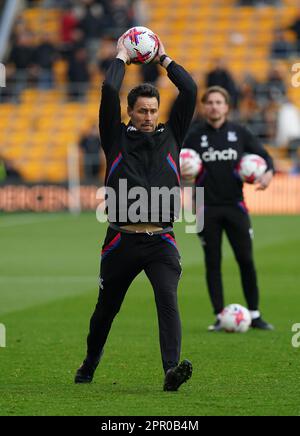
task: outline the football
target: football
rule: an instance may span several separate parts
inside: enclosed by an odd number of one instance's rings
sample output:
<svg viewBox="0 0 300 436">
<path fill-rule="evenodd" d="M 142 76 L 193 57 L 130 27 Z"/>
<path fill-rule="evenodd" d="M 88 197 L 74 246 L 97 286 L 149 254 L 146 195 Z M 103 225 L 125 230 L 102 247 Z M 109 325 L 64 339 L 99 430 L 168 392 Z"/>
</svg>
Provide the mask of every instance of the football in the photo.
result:
<svg viewBox="0 0 300 436">
<path fill-rule="evenodd" d="M 132 63 L 142 64 L 146 64 L 151 62 L 155 57 L 158 51 L 159 45 L 159 41 L 157 37 L 154 32 L 147 28 L 140 26 L 131 28 L 124 33 L 124 44 L 130 57 Z"/>
<path fill-rule="evenodd" d="M 190 177 L 194 176 L 194 177 L 198 175 L 202 168 L 202 161 L 199 154 L 194 150 L 193 149 L 183 148 L 180 153 L 180 158 L 179 156 L 181 173 L 182 177 Z"/>
<path fill-rule="evenodd" d="M 231 304 L 226 306 L 220 315 L 220 319 L 221 327 L 227 332 L 238 332 L 242 333 L 246 332 L 249 328 L 251 323 L 251 317 L 250 313 L 248 309 L 238 304 Z"/>
<path fill-rule="evenodd" d="M 265 172 L 267 168 L 267 165 L 265 161 L 261 156 L 254 154 L 247 154 L 243 156 L 238 165 L 237 170 L 241 180 L 247 183 L 255 183 Z"/>
</svg>

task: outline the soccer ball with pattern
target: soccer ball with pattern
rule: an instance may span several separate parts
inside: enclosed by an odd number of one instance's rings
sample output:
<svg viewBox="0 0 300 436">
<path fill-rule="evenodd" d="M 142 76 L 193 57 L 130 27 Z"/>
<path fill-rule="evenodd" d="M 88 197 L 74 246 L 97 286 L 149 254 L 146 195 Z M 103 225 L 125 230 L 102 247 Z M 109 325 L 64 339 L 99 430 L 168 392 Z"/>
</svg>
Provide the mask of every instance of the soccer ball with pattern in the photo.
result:
<svg viewBox="0 0 300 436">
<path fill-rule="evenodd" d="M 220 320 L 221 326 L 225 331 L 230 332 L 239 332 L 243 333 L 247 331 L 251 324 L 251 317 L 250 313 L 248 309 L 238 304 L 230 304 L 224 308 L 220 316 Z"/>
<path fill-rule="evenodd" d="M 249 183 L 255 183 L 265 172 L 267 168 L 267 165 L 265 161 L 261 156 L 254 154 L 245 154 L 240 161 L 237 168 L 238 173 L 242 181 Z"/>
<path fill-rule="evenodd" d="M 127 50 L 132 63 L 143 64 L 150 63 L 154 59 L 157 54 L 159 46 L 159 41 L 156 35 L 149 29 L 145 27 L 139 26 L 131 28 L 126 32 L 124 34 L 124 45 Z"/>
<path fill-rule="evenodd" d="M 180 153 L 179 160 L 180 160 L 180 164 L 181 174 L 183 177 L 190 177 L 194 176 L 195 177 L 198 175 L 202 168 L 202 161 L 199 154 L 194 150 L 193 149 L 183 148 Z"/>
</svg>

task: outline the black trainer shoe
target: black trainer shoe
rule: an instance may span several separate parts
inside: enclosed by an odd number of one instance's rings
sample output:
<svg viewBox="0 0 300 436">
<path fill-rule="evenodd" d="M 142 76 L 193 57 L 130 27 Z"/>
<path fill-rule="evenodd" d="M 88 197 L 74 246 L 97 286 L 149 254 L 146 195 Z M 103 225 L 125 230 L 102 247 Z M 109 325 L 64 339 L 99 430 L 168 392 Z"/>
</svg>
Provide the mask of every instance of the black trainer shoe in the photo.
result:
<svg viewBox="0 0 300 436">
<path fill-rule="evenodd" d="M 91 383 L 93 379 L 94 373 L 99 363 L 100 359 L 95 361 L 92 361 L 86 358 L 83 362 L 82 364 L 76 372 L 74 382 L 77 383 Z"/>
<path fill-rule="evenodd" d="M 274 330 L 274 326 L 266 322 L 260 317 L 259 318 L 253 319 L 251 323 L 251 327 L 254 328 L 265 330 Z"/>
<path fill-rule="evenodd" d="M 181 384 L 185 382 L 192 377 L 192 366 L 191 362 L 187 360 L 183 360 L 180 364 L 175 367 L 171 368 L 166 372 L 163 389 L 165 391 L 177 391 Z"/>
<path fill-rule="evenodd" d="M 218 332 L 222 330 L 221 324 L 219 319 L 217 319 L 214 324 L 213 324 L 209 326 L 208 327 L 208 331 L 213 332 Z"/>
</svg>

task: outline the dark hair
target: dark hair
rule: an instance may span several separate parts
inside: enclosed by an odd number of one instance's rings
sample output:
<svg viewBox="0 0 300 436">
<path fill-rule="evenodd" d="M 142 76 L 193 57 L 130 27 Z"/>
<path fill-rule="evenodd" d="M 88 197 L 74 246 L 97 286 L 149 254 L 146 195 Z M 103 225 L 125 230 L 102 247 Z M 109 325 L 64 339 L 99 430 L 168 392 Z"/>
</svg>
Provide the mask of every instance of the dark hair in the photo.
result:
<svg viewBox="0 0 300 436">
<path fill-rule="evenodd" d="M 202 104 L 203 103 L 206 103 L 208 98 L 211 93 L 220 93 L 224 98 L 227 105 L 230 105 L 230 96 L 226 89 L 220 86 L 211 86 L 206 90 L 201 99 Z"/>
<path fill-rule="evenodd" d="M 139 96 L 140 97 L 156 98 L 158 102 L 158 105 L 160 105 L 160 97 L 159 92 L 156 87 L 149 83 L 144 83 L 132 89 L 129 93 L 127 97 L 128 107 L 133 108 Z"/>
</svg>

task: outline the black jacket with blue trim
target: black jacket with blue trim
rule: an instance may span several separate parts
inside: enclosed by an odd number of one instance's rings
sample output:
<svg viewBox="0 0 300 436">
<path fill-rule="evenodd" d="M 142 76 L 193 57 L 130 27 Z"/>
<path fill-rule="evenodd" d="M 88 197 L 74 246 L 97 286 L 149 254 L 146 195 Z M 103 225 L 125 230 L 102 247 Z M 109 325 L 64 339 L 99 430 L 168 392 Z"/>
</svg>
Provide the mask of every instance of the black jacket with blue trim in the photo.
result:
<svg viewBox="0 0 300 436">
<path fill-rule="evenodd" d="M 99 118 L 101 143 L 107 159 L 106 186 L 113 189 L 117 197 L 117 203 L 115 207 L 107 202 L 108 221 L 123 225 L 134 221 L 123 219 L 131 205 L 139 200 L 139 197 L 129 199 L 125 197 L 132 188 L 143 187 L 148 196 L 147 208 L 142 200 L 139 212 L 140 219 L 134 222 L 145 222 L 170 223 L 178 217 L 179 210 L 175 210 L 175 203 L 171 201 L 168 220 L 163 212 L 161 204 L 151 204 L 151 188 L 159 188 L 166 187 L 170 189 L 177 187 L 179 192 L 180 182 L 179 153 L 184 139 L 192 119 L 196 102 L 197 88 L 191 76 L 179 65 L 172 61 L 167 69 L 168 76 L 178 89 L 179 93 L 172 107 L 169 119 L 166 124 L 159 124 L 155 132 L 145 133 L 137 130 L 131 125 L 125 125 L 121 120 L 121 111 L 119 93 L 125 75 L 125 63 L 119 59 L 115 59 L 108 70 L 103 84 Z M 120 187 L 119 183 L 120 179 L 125 180 L 126 190 L 124 186 Z"/>
</svg>

